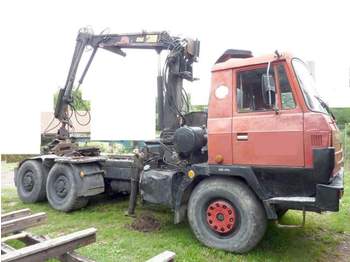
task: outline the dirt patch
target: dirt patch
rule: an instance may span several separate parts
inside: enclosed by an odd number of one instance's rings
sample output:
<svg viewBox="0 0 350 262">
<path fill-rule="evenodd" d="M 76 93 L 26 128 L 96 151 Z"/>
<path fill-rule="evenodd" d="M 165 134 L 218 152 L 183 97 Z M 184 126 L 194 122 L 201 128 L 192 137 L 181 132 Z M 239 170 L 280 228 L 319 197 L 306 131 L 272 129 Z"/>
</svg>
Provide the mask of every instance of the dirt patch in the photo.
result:
<svg viewBox="0 0 350 262">
<path fill-rule="evenodd" d="M 350 253 L 350 235 L 347 235 L 347 236 L 338 246 L 336 250 L 337 255 L 338 253 L 337 260 L 338 262 L 349 261 Z"/>
<path fill-rule="evenodd" d="M 161 224 L 159 220 L 155 218 L 153 214 L 149 213 L 144 213 L 142 214 L 141 214 L 136 218 L 134 220 L 131 224 L 132 225 L 128 225 L 129 228 L 142 232 L 151 232 L 159 230 L 161 226 Z"/>
<path fill-rule="evenodd" d="M 346 234 L 344 238 L 341 242 L 336 248 L 333 254 L 329 255 L 324 261 L 332 261 L 343 262 L 347 262 L 349 261 L 350 253 L 350 234 Z"/>
</svg>

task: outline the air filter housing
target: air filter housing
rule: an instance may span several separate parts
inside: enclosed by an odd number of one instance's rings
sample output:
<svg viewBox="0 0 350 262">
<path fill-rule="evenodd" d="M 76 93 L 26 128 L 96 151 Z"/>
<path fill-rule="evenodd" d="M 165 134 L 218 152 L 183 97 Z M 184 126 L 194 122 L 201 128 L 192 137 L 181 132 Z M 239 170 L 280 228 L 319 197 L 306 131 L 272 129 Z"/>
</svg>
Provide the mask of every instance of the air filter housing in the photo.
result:
<svg viewBox="0 0 350 262">
<path fill-rule="evenodd" d="M 248 50 L 229 49 L 228 49 L 220 56 L 216 62 L 217 63 L 215 64 L 224 62 L 231 58 L 248 58 L 253 57 L 252 52 Z"/>
<path fill-rule="evenodd" d="M 200 127 L 191 127 L 185 126 L 180 128 L 179 128 L 175 131 L 174 138 L 174 144 L 177 151 L 177 152 L 185 154 L 189 154 L 201 149 L 202 147 L 206 145 L 207 141 L 206 136 L 206 130 Z"/>
</svg>

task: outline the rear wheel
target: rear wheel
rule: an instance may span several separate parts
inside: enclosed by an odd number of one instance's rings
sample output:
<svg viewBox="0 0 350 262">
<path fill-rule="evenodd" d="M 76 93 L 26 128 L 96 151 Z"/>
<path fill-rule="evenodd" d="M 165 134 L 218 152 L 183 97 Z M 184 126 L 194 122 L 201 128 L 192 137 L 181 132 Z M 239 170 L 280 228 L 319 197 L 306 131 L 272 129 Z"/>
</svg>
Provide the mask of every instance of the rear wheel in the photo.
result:
<svg viewBox="0 0 350 262">
<path fill-rule="evenodd" d="M 211 247 L 239 253 L 247 252 L 256 246 L 263 236 L 266 230 L 267 222 L 265 211 L 261 203 L 245 183 L 239 180 L 220 178 L 209 178 L 200 183 L 194 190 L 191 195 L 188 208 L 188 218 L 192 229 L 197 238 L 205 245 Z"/>
<path fill-rule="evenodd" d="M 46 194 L 45 189 L 46 179 L 46 175 L 43 169 L 41 162 L 34 160 L 28 160 L 23 163 L 20 167 L 18 171 L 16 179 L 17 191 L 20 198 L 24 203 L 32 203 L 40 201 L 45 200 Z"/>
<path fill-rule="evenodd" d="M 77 184 L 72 169 L 68 165 L 60 164 L 55 164 L 49 172 L 46 187 L 47 193 L 47 197 L 50 204 L 54 209 L 66 212 L 72 211 L 86 206 L 88 202 L 88 198 L 84 197 L 80 197 L 77 195 L 78 191 Z"/>
</svg>

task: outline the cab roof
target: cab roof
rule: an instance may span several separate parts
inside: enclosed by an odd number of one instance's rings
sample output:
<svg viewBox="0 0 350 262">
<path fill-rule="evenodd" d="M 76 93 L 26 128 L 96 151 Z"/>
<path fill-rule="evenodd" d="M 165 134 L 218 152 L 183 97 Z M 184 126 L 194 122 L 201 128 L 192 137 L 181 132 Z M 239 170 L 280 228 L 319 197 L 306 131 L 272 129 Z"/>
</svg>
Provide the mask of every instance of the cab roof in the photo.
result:
<svg viewBox="0 0 350 262">
<path fill-rule="evenodd" d="M 218 71 L 228 69 L 236 68 L 254 65 L 262 64 L 275 61 L 282 60 L 290 60 L 293 58 L 292 54 L 288 53 L 280 53 L 280 57 L 277 57 L 276 54 L 269 54 L 255 57 L 243 58 L 231 58 L 225 61 L 226 62 L 216 63 L 212 68 L 211 72 Z"/>
</svg>

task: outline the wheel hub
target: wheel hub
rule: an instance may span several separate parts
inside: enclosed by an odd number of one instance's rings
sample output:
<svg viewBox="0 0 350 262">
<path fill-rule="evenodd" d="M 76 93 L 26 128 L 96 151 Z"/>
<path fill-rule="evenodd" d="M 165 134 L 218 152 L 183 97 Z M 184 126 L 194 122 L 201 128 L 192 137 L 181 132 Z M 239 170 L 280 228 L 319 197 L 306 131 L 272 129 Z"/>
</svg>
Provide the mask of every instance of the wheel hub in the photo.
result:
<svg viewBox="0 0 350 262">
<path fill-rule="evenodd" d="M 23 177 L 23 186 L 25 190 L 29 192 L 30 190 L 31 192 L 34 186 L 34 184 L 33 173 L 31 172 L 26 172 Z"/>
<path fill-rule="evenodd" d="M 223 234 L 229 233 L 230 232 L 234 229 L 236 220 L 235 210 L 233 206 L 229 203 L 226 201 L 222 200 L 218 200 L 209 204 L 208 208 L 207 209 L 207 222 L 210 228 L 216 232 Z"/>
<path fill-rule="evenodd" d="M 64 176 L 59 176 L 56 180 L 54 184 L 55 191 L 57 196 L 61 197 L 59 198 L 64 198 L 67 194 L 69 190 L 69 185 L 66 177 Z"/>
</svg>

